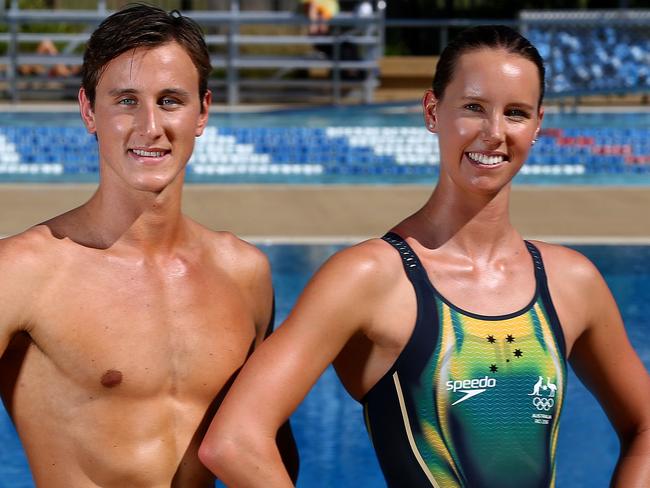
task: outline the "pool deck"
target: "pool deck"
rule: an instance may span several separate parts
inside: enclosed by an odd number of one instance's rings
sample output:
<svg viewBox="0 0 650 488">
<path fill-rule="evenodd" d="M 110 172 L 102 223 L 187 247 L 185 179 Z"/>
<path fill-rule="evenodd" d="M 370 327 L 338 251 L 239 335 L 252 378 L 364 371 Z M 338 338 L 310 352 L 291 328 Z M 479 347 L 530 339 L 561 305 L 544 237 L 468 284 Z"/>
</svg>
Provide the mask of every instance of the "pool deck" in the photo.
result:
<svg viewBox="0 0 650 488">
<path fill-rule="evenodd" d="M 416 185 L 369 186 L 355 185 L 207 185 L 189 184 L 185 187 L 184 212 L 211 229 L 228 230 L 255 242 L 353 242 L 381 234 L 425 203 L 431 191 L 431 187 Z M 511 216 L 514 224 L 525 237 L 568 243 L 631 243 L 650 244 L 650 188 L 639 187 L 561 186 L 515 186 L 512 193 Z M 96 184 L 1 184 L 0 189 L 0 208 L 4 209 L 0 223 L 0 237 L 14 234 L 82 203 L 93 193 Z"/>
</svg>

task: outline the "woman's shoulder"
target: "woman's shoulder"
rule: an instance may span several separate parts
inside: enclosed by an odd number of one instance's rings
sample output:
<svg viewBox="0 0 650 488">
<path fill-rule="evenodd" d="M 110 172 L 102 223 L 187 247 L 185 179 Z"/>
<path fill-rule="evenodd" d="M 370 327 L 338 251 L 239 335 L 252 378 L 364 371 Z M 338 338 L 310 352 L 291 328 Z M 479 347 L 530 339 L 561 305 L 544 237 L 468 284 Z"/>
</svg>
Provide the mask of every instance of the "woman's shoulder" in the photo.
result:
<svg viewBox="0 0 650 488">
<path fill-rule="evenodd" d="M 373 268 L 377 268 L 389 270 L 392 268 L 402 269 L 401 260 L 397 251 L 393 246 L 381 238 L 371 238 L 348 247 L 334 254 L 331 259 L 337 262 L 345 263 L 361 269 Z"/>
<path fill-rule="evenodd" d="M 360 285 L 371 290 L 378 287 L 389 286 L 404 273 L 402 262 L 398 253 L 391 245 L 379 238 L 373 238 L 348 247 L 336 253 L 327 260 L 317 274 L 324 278 L 335 278 L 338 283 L 346 282 L 351 284 Z"/>
<path fill-rule="evenodd" d="M 595 264 L 588 258 L 578 251 L 567 246 L 539 241 L 531 241 L 540 251 L 549 281 L 556 287 L 571 288 L 575 291 L 581 291 L 592 292 L 598 289 L 606 289 L 607 286 L 601 274 Z"/>
</svg>

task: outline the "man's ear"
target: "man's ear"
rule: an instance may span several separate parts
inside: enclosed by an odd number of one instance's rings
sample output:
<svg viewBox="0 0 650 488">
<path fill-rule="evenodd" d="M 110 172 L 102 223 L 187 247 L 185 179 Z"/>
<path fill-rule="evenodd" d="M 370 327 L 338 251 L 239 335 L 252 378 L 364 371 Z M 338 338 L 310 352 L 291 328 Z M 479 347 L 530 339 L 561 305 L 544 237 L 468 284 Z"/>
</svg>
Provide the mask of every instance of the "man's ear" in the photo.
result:
<svg viewBox="0 0 650 488">
<path fill-rule="evenodd" d="M 86 128 L 89 133 L 94 134 L 96 133 L 96 128 L 94 111 L 91 103 L 87 96 L 84 88 L 80 88 L 78 95 L 78 100 L 82 119 Z"/>
<path fill-rule="evenodd" d="M 212 100 L 211 91 L 207 90 L 205 94 L 201 103 L 201 112 L 198 119 L 195 134 L 196 137 L 201 136 L 207 124 L 209 115 L 209 109 Z"/>
</svg>

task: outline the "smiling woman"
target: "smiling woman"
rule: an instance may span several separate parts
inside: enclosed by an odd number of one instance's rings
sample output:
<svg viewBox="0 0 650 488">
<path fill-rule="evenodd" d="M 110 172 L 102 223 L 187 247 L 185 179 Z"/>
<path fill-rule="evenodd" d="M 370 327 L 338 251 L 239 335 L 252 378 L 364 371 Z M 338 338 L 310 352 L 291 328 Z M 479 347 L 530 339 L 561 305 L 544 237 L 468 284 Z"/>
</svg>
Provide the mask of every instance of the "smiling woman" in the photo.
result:
<svg viewBox="0 0 650 488">
<path fill-rule="evenodd" d="M 492 192 L 509 183 L 524 163 L 534 139 L 539 133 L 544 112 L 539 103 L 539 90 L 534 88 L 538 85 L 539 74 L 534 63 L 519 55 L 510 53 L 504 49 L 497 50 L 484 48 L 464 54 L 457 62 L 456 74 L 442 92 L 431 90 L 425 94 L 423 102 L 427 129 L 439 135 L 441 159 L 441 185 L 449 184 L 444 179 L 452 179 L 456 185 L 463 185 L 462 179 L 466 179 L 467 183 Z"/>
<path fill-rule="evenodd" d="M 422 208 L 393 227 L 382 239 L 372 239 L 335 254 L 314 276 L 283 325 L 251 356 L 218 412 L 199 453 L 204 462 L 230 486 L 290 486 L 273 441 L 276 432 L 331 361 L 348 392 L 363 404 L 367 427 L 389 487 L 549 487 L 555 484 L 555 458 L 560 415 L 566 393 L 567 357 L 606 410 L 622 440 L 623 450 L 615 477 L 616 486 L 645 486 L 650 484 L 650 411 L 650 378 L 629 343 L 617 307 L 601 275 L 587 258 L 569 248 L 524 240 L 509 220 L 510 183 L 525 161 L 543 120 L 544 67 L 535 48 L 515 30 L 500 26 L 481 26 L 465 31 L 443 51 L 432 89 L 422 99 L 426 127 L 438 136 L 441 162 L 439 182 Z"/>
</svg>

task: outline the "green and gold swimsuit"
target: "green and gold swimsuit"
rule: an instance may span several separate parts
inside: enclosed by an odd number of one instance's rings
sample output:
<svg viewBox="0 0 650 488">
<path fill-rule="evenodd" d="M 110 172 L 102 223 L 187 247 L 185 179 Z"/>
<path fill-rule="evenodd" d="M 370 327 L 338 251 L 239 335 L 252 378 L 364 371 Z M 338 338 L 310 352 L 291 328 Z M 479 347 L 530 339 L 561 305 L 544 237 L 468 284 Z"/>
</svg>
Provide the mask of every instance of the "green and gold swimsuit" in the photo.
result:
<svg viewBox="0 0 650 488">
<path fill-rule="evenodd" d="M 401 255 L 407 275 L 415 289 L 417 300 L 417 320 L 412 336 L 393 366 L 362 400 L 367 428 L 389 487 L 411 487 L 529 488 L 554 486 L 555 460 L 559 421 L 566 385 L 566 366 L 564 337 L 550 297 L 540 252 L 533 244 L 526 242 L 535 267 L 536 291 L 532 301 L 522 310 L 502 316 L 482 316 L 462 310 L 448 301 L 434 288 L 416 254 L 400 236 L 390 233 L 382 238 L 395 247 Z"/>
</svg>

